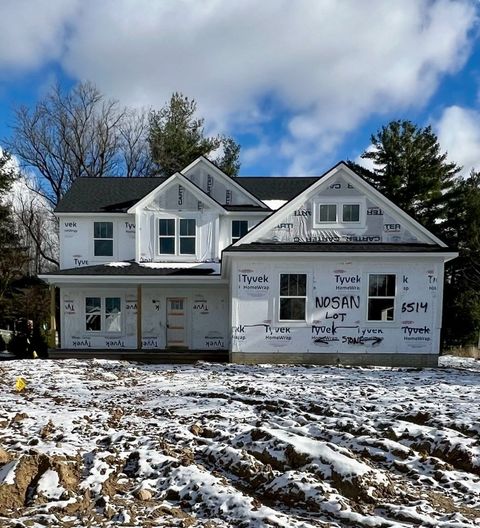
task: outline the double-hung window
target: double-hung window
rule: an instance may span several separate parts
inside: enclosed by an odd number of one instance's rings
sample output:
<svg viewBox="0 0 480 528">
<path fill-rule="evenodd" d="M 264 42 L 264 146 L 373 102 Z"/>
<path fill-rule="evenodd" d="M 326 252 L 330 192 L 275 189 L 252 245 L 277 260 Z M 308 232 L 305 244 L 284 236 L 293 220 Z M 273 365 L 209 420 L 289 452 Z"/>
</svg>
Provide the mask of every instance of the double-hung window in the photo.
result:
<svg viewBox="0 0 480 528">
<path fill-rule="evenodd" d="M 280 274 L 280 286 L 279 321 L 306 321 L 306 292 L 307 274 L 290 274 Z"/>
<path fill-rule="evenodd" d="M 196 255 L 196 219 L 159 219 L 158 223 L 159 229 L 158 231 L 159 235 L 159 254 L 164 255 Z"/>
<path fill-rule="evenodd" d="M 368 306 L 367 321 L 393 321 L 395 316 L 396 274 L 369 274 Z"/>
<path fill-rule="evenodd" d="M 248 231 L 248 221 L 244 220 L 232 220 L 231 229 L 231 240 L 232 244 L 234 243 L 244 236 Z"/>
<path fill-rule="evenodd" d="M 85 297 L 85 329 L 89 332 L 94 332 L 117 333 L 121 331 L 121 298 L 117 297 Z"/>
<path fill-rule="evenodd" d="M 113 256 L 113 222 L 94 222 L 94 256 L 96 257 Z"/>
</svg>

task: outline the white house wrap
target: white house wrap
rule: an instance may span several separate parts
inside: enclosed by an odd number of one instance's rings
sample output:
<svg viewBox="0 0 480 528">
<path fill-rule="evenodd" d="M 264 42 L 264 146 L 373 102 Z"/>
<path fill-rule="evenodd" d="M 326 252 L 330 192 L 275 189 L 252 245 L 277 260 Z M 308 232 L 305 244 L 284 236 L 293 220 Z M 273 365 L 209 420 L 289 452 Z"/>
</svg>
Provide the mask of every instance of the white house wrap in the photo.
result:
<svg viewBox="0 0 480 528">
<path fill-rule="evenodd" d="M 230 178 L 203 157 L 167 179 L 78 179 L 56 209 L 60 224 L 61 262 L 60 271 L 42 277 L 60 288 L 61 346 L 66 356 L 80 351 L 125 350 L 154 355 L 171 351 L 202 355 L 228 352 L 230 360 L 238 362 L 297 362 L 401 365 L 435 365 L 439 353 L 444 263 L 457 255 L 342 163 L 319 178 Z M 284 205 L 273 212 L 266 204 Z"/>
</svg>

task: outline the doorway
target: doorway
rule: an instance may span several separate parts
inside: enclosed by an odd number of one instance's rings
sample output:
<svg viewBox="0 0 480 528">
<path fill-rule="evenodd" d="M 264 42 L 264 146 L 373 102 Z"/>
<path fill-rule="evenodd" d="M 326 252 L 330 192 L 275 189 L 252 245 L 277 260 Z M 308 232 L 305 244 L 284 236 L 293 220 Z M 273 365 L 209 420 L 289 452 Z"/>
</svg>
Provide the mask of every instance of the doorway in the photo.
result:
<svg viewBox="0 0 480 528">
<path fill-rule="evenodd" d="M 186 299 L 184 298 L 174 297 L 176 298 L 167 298 L 167 316 L 166 320 L 167 324 L 167 330 L 166 343 L 168 348 L 178 347 L 183 348 L 187 348 L 186 337 L 186 314 L 185 310 L 186 304 Z"/>
</svg>

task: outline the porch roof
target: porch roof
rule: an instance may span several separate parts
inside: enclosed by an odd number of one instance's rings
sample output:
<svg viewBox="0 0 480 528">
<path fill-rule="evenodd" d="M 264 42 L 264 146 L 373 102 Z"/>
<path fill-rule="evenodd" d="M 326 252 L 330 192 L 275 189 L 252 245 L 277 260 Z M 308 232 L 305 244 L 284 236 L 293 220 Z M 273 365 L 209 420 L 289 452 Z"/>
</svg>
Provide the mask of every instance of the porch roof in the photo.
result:
<svg viewBox="0 0 480 528">
<path fill-rule="evenodd" d="M 105 263 L 88 266 L 65 269 L 42 274 L 42 277 L 57 276 L 115 276 L 119 277 L 142 276 L 146 277 L 165 276 L 220 276 L 220 265 L 217 263 L 194 263 L 190 265 L 183 263 L 138 263 L 131 260 L 126 262 L 117 262 Z"/>
</svg>

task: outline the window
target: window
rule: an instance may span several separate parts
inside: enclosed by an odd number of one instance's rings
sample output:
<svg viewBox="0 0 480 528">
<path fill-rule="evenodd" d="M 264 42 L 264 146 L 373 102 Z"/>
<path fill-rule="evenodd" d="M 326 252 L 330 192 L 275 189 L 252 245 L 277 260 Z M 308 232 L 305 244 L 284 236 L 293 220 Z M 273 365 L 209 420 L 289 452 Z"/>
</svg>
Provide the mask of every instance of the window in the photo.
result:
<svg viewBox="0 0 480 528">
<path fill-rule="evenodd" d="M 248 221 L 242 220 L 234 220 L 232 221 L 231 230 L 231 240 L 233 244 L 235 242 L 244 236 L 248 231 Z"/>
<path fill-rule="evenodd" d="M 159 219 L 159 254 L 176 255 L 196 255 L 196 219 Z"/>
<path fill-rule="evenodd" d="M 280 321 L 306 321 L 306 274 L 280 274 L 280 295 L 279 318 Z"/>
<path fill-rule="evenodd" d="M 180 254 L 186 254 L 195 255 L 196 251 L 196 221 L 193 219 L 180 219 Z"/>
<path fill-rule="evenodd" d="M 175 254 L 175 219 L 159 219 L 159 254 Z"/>
<path fill-rule="evenodd" d="M 368 309 L 367 320 L 372 321 L 394 321 L 396 282 L 396 276 L 393 274 L 369 274 L 369 280 L 368 303 Z"/>
<path fill-rule="evenodd" d="M 85 315 L 86 331 L 93 332 L 107 332 L 112 333 L 121 331 L 121 299 L 117 297 L 86 297 L 85 302 Z"/>
<path fill-rule="evenodd" d="M 343 204 L 343 222 L 359 222 L 360 220 L 360 205 L 358 204 Z"/>
<path fill-rule="evenodd" d="M 94 222 L 94 256 L 113 256 L 113 222 Z"/>
<path fill-rule="evenodd" d="M 336 197 L 326 196 L 319 199 L 314 206 L 314 222 L 313 227 L 320 228 L 361 228 L 365 226 L 366 218 L 366 201 L 365 197 L 359 196 L 340 196 Z"/>
<path fill-rule="evenodd" d="M 319 204 L 319 222 L 330 223 L 337 222 L 337 208 L 336 204 Z"/>
</svg>

